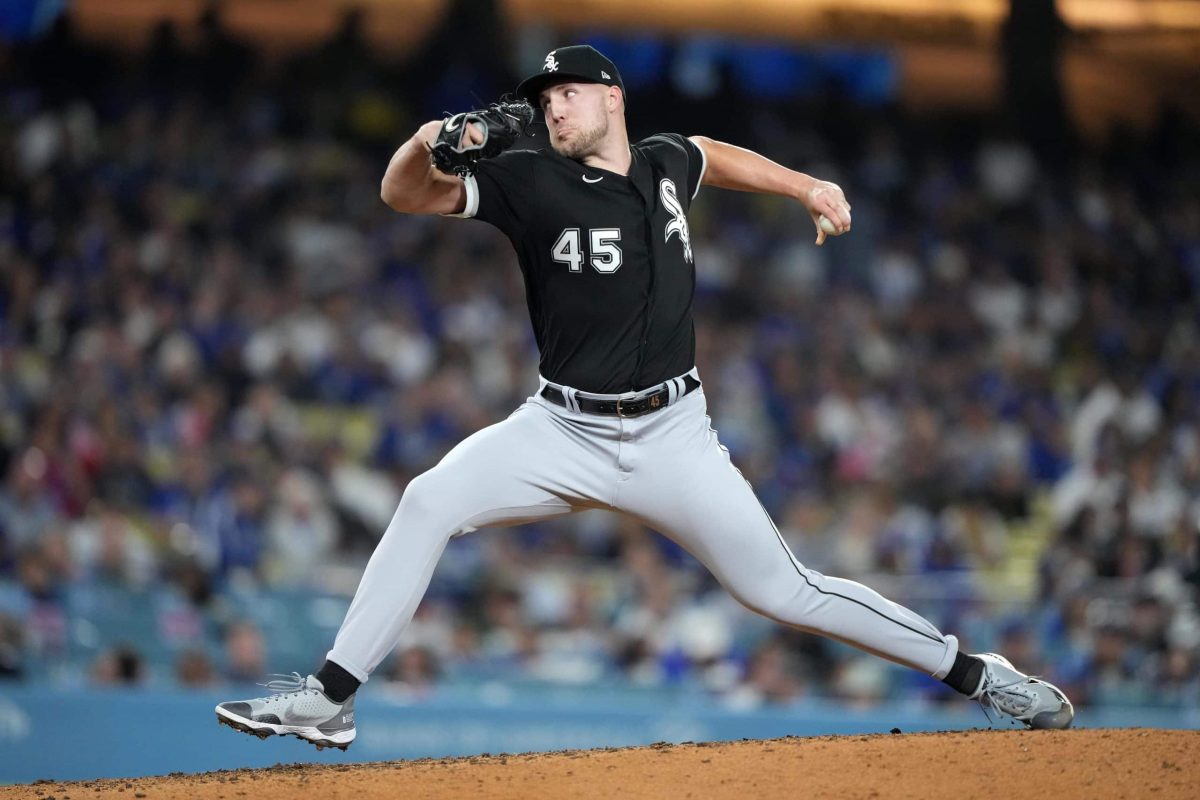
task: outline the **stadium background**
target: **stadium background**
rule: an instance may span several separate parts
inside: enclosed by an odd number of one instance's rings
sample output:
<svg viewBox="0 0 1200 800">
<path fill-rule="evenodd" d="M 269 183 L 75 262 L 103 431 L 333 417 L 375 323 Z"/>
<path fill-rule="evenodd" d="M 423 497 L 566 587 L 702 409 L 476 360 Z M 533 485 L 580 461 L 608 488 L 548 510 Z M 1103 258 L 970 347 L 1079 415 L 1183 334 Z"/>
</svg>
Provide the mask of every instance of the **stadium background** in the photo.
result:
<svg viewBox="0 0 1200 800">
<path fill-rule="evenodd" d="M 322 660 L 364 563 L 407 482 L 469 433 L 504 416 L 530 392 L 537 370 L 518 271 L 508 244 L 486 225 L 394 215 L 377 198 L 383 165 L 419 122 L 497 96 L 558 43 L 588 40 L 612 56 L 627 79 L 633 136 L 664 130 L 713 135 L 842 184 L 855 207 L 854 233 L 817 250 L 806 215 L 782 202 L 706 189 L 696 201 L 698 360 L 717 429 L 801 560 L 820 571 L 860 579 L 959 635 L 970 650 L 995 649 L 1062 686 L 1088 718 L 1200 726 L 1200 396 L 1200 141 L 1194 79 L 1200 70 L 1200 10 L 1195 2 L 1058 3 L 1023 2 L 1009 21 L 1005 2 L 748 4 L 735 20 L 724 3 L 650 5 L 516 2 L 256 2 L 218 4 L 84 0 L 7 5 L 0 54 L 0 733 L 14 754 L 41 748 L 47 715 L 158 711 L 215 729 L 209 700 L 250 692 L 267 671 L 311 671 Z M 902 715 L 908 729 L 985 723 L 937 683 L 828 642 L 781 629 L 742 611 L 693 560 L 664 540 L 608 514 L 590 513 L 559 522 L 472 534 L 451 543 L 406 639 L 370 682 L 367 694 L 401 709 L 384 739 L 410 755 L 402 721 L 426 714 L 483 726 L 475 739 L 429 743 L 451 753 L 536 710 L 541 730 L 593 724 L 587 709 L 644 708 L 590 743 L 615 743 L 682 705 L 721 724 L 654 728 L 655 739 L 866 729 Z M 60 743 L 47 754 L 54 777 L 84 777 L 104 770 Z M 0 781 L 43 777 L 16 758 L 5 759 Z"/>
</svg>

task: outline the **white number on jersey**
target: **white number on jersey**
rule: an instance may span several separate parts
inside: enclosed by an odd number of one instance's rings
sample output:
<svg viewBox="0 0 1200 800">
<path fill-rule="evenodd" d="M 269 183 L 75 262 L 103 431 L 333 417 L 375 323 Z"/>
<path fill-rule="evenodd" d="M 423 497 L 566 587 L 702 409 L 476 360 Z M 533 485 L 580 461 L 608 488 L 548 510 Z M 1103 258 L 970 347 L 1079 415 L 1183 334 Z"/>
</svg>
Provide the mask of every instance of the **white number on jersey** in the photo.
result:
<svg viewBox="0 0 1200 800">
<path fill-rule="evenodd" d="M 583 260 L 583 256 L 580 247 L 580 228 L 565 228 L 552 247 L 552 258 L 556 261 L 568 264 L 570 272 L 580 272 Z"/>
<path fill-rule="evenodd" d="M 608 274 L 616 271 L 622 265 L 622 252 L 615 242 L 620 241 L 621 235 L 620 229 L 589 229 L 590 239 L 591 265 L 599 272 Z"/>
<path fill-rule="evenodd" d="M 589 229 L 590 263 L 599 273 L 608 274 L 615 272 L 622 265 L 623 255 L 617 243 L 621 238 L 620 228 L 604 228 L 602 229 Z M 577 228 L 565 228 L 552 246 L 552 257 L 554 261 L 567 264 L 570 272 L 581 272 L 585 256 L 581 248 L 581 231 Z"/>
</svg>

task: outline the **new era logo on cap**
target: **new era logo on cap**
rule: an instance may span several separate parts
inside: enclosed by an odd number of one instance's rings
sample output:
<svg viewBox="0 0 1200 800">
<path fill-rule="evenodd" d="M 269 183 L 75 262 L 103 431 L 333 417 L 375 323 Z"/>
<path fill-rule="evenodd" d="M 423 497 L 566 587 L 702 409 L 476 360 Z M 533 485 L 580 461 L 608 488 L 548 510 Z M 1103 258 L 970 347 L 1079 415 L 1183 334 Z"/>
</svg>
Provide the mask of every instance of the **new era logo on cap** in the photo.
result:
<svg viewBox="0 0 1200 800">
<path fill-rule="evenodd" d="M 611 80 L 611 76 L 605 71 L 601 70 L 601 75 L 604 79 Z"/>
</svg>

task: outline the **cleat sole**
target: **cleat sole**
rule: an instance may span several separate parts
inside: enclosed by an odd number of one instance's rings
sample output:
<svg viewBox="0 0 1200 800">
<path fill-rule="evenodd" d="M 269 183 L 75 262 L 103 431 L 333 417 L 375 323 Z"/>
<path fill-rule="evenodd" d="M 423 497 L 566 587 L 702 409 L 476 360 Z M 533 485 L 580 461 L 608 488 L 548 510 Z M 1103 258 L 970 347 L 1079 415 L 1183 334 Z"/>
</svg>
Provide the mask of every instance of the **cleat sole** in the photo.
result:
<svg viewBox="0 0 1200 800">
<path fill-rule="evenodd" d="M 216 716 L 219 724 L 227 725 L 237 731 L 258 737 L 261 741 L 273 736 L 293 736 L 315 746 L 319 752 L 327 748 L 335 748 L 345 752 L 353 741 L 354 735 L 352 730 L 349 741 L 341 742 L 326 738 L 311 738 L 295 730 L 276 730 L 277 726 L 266 723 L 259 723 L 259 726 L 252 725 L 238 718 L 218 710 Z M 305 729 L 317 733 L 316 729 Z"/>
</svg>

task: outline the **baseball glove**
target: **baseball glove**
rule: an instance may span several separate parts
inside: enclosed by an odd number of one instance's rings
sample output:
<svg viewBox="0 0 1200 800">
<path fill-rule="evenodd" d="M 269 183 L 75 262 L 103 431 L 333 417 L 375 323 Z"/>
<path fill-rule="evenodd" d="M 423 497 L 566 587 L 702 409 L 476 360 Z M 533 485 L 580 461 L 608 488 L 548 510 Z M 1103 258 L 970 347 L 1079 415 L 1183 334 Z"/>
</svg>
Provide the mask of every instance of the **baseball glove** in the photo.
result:
<svg viewBox="0 0 1200 800">
<path fill-rule="evenodd" d="M 526 133 L 534 117 L 534 108 L 526 101 L 504 101 L 491 104 L 487 109 L 456 114 L 449 117 L 443 122 L 431 151 L 432 160 L 435 167 L 444 173 L 464 176 L 474 173 L 479 160 L 495 157 L 512 146 L 518 138 Z M 463 137 L 465 125 L 475 124 L 483 131 L 482 143 L 474 144 Z"/>
</svg>

